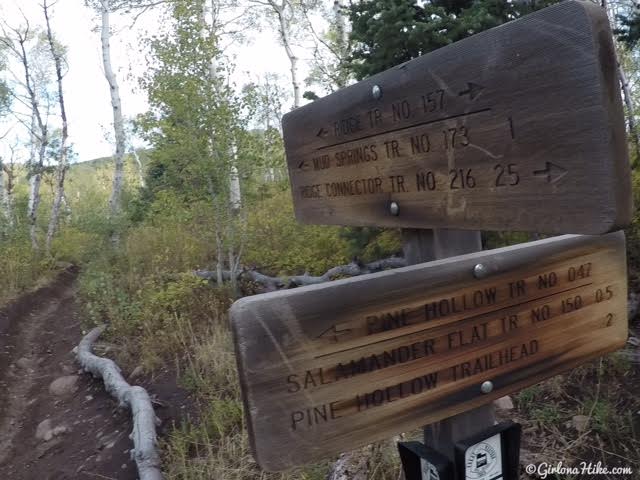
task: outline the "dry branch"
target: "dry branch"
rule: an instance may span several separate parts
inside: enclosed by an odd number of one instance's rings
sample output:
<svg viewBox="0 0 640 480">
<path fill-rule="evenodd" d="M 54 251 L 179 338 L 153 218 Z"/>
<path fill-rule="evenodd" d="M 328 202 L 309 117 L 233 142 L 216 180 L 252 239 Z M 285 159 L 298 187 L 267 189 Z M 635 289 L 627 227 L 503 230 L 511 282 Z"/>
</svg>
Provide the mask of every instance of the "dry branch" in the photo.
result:
<svg viewBox="0 0 640 480">
<path fill-rule="evenodd" d="M 407 265 L 405 259 L 400 257 L 392 257 L 375 261 L 370 263 L 364 264 L 355 261 L 345 265 L 333 267 L 322 275 L 318 276 L 312 276 L 307 273 L 288 277 L 275 277 L 267 275 L 251 269 L 244 269 L 237 273 L 237 280 L 251 281 L 262 286 L 263 290 L 267 292 L 282 289 L 322 283 L 340 277 L 349 277 L 378 272 L 383 270 L 402 267 Z M 217 272 L 206 270 L 197 270 L 193 273 L 199 277 L 211 281 L 216 281 Z M 225 269 L 222 276 L 225 281 L 231 279 L 231 272 Z"/>
<path fill-rule="evenodd" d="M 94 377 L 99 377 L 103 378 L 106 390 L 118 400 L 120 406 L 130 408 L 133 418 L 133 430 L 130 436 L 134 444 L 132 456 L 136 463 L 140 480 L 162 480 L 163 478 L 160 468 L 160 458 L 156 448 L 156 433 L 155 428 L 157 419 L 147 392 L 143 387 L 129 385 L 124 379 L 117 364 L 109 359 L 96 356 L 91 351 L 93 343 L 97 340 L 107 326 L 103 325 L 95 328 L 83 337 L 77 349 L 77 360 L 85 371 L 92 373 Z"/>
</svg>

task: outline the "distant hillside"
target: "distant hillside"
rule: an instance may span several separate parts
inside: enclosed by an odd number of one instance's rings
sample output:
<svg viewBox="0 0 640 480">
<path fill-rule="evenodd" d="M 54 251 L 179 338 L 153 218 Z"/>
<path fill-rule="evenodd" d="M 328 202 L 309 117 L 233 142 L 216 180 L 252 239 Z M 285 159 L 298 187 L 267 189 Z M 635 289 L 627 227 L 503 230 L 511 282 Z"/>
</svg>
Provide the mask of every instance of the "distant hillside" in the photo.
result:
<svg viewBox="0 0 640 480">
<path fill-rule="evenodd" d="M 98 170 L 111 165 L 113 161 L 113 156 L 108 156 L 106 157 L 102 157 L 76 162 L 71 165 L 71 169 L 77 172 L 85 171 Z M 143 165 L 145 167 L 151 149 L 139 149 L 136 150 Z M 135 162 L 131 154 L 125 154 L 125 161 L 128 165 L 131 162 L 135 166 Z"/>
</svg>

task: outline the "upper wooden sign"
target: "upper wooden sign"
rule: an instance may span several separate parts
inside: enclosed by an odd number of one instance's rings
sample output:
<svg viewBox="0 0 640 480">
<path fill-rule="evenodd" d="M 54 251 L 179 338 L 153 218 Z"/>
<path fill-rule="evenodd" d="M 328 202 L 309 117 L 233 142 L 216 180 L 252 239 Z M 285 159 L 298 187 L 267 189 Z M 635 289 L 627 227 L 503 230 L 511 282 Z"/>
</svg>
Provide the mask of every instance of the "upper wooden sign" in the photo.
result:
<svg viewBox="0 0 640 480">
<path fill-rule="evenodd" d="M 615 55 L 608 20 L 602 9 L 590 2 L 564 2 L 453 44 L 403 64 L 286 114 L 283 120 L 285 145 L 297 219 L 305 223 L 422 228 L 450 228 L 599 234 L 625 226 L 631 219 L 631 201 L 628 156 Z"/>
<path fill-rule="evenodd" d="M 564 236 L 491 251 L 487 251 L 329 283 L 244 298 L 232 305 L 231 317 L 248 428 L 255 457 L 264 470 L 278 470 L 308 462 L 452 416 L 569 369 L 606 352 L 622 347 L 627 339 L 627 291 L 624 234 L 619 232 L 601 236 Z M 485 380 L 493 382 L 493 391 L 484 395 L 480 387 Z"/>
</svg>

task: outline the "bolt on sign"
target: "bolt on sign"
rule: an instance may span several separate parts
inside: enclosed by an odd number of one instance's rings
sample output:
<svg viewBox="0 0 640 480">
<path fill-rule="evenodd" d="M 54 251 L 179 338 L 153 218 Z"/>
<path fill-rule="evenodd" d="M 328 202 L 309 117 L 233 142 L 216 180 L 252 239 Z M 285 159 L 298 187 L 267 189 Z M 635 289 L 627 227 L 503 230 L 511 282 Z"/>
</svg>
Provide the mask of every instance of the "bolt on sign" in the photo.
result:
<svg viewBox="0 0 640 480">
<path fill-rule="evenodd" d="M 628 155 L 615 54 L 608 19 L 602 8 L 589 2 L 564 2 L 445 47 L 391 69 L 286 114 L 282 122 L 296 217 L 302 223 L 419 228 L 452 228 L 598 234 L 622 228 L 630 221 L 631 209 Z"/>
<path fill-rule="evenodd" d="M 625 243 L 623 231 L 600 236 L 569 235 L 317 285 L 249 297 L 237 301 L 231 308 L 231 320 L 249 433 L 255 458 L 264 469 L 275 471 L 302 464 L 452 416 L 567 370 L 623 346 L 627 337 L 627 296 Z"/>
</svg>

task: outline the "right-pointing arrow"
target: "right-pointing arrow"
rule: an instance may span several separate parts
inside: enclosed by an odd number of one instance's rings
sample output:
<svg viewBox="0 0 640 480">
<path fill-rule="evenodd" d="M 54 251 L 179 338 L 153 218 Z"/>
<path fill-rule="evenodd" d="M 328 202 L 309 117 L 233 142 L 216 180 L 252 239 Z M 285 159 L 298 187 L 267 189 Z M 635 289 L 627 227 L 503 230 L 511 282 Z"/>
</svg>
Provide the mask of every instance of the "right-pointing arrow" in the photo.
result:
<svg viewBox="0 0 640 480">
<path fill-rule="evenodd" d="M 554 183 L 560 180 L 564 176 L 568 173 L 568 170 L 562 167 L 551 162 L 547 161 L 544 170 L 537 170 L 533 172 L 534 176 L 541 177 L 545 177 L 548 183 Z"/>
<path fill-rule="evenodd" d="M 467 89 L 462 91 L 458 93 L 459 96 L 463 96 L 468 95 L 470 100 L 474 100 L 475 98 L 485 87 L 481 85 L 471 82 L 467 82 Z"/>
</svg>

